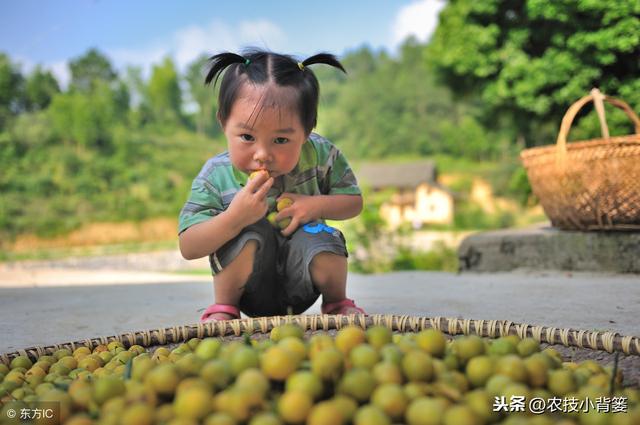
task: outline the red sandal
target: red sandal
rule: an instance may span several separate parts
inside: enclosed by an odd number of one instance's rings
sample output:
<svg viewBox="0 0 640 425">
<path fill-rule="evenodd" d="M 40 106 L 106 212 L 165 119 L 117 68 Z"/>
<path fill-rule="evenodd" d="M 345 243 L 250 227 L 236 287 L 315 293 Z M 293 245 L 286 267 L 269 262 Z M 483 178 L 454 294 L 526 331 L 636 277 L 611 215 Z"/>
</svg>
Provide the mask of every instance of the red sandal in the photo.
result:
<svg viewBox="0 0 640 425">
<path fill-rule="evenodd" d="M 356 306 L 353 300 L 346 298 L 342 300 L 332 303 L 322 304 L 321 309 L 322 314 L 355 314 L 346 312 L 350 309 L 355 310 L 359 312 L 359 314 L 366 314 L 364 310 Z"/>
<path fill-rule="evenodd" d="M 208 318 L 213 314 L 218 313 L 223 313 L 231 315 L 235 319 L 240 319 L 240 310 L 236 307 L 232 305 L 222 304 L 212 304 L 206 309 L 200 319 L 200 323 L 204 323 L 212 321 L 225 320 L 225 319 Z M 232 320 L 231 318 L 226 320 Z"/>
</svg>

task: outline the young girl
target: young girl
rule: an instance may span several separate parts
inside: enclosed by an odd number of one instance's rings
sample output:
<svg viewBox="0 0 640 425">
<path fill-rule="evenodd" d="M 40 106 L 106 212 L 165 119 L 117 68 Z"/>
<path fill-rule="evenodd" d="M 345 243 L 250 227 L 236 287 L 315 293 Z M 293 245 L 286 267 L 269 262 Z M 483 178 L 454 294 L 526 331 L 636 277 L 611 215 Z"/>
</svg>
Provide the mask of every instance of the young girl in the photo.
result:
<svg viewBox="0 0 640 425">
<path fill-rule="evenodd" d="M 342 220 L 357 216 L 362 208 L 362 196 L 353 173 L 342 153 L 327 140 L 310 131 L 316 126 L 319 91 L 318 82 L 309 65 L 326 64 L 347 72 L 332 54 L 318 54 L 299 63 L 290 56 L 252 49 L 242 56 L 231 53 L 221 53 L 210 58 L 210 68 L 205 80 L 207 85 L 224 73 L 219 92 L 219 108 L 217 116 L 227 140 L 228 150 L 208 160 L 193 182 L 189 198 L 179 216 L 179 240 L 181 253 L 186 260 L 209 256 L 214 282 L 215 303 L 208 307 L 201 318 L 201 322 L 240 318 L 240 311 L 250 316 L 282 315 L 291 310 L 296 314 L 306 311 L 322 294 L 322 312 L 326 314 L 361 314 L 365 312 L 346 297 L 347 255 L 344 238 L 340 231 L 324 224 L 324 219 Z"/>
</svg>

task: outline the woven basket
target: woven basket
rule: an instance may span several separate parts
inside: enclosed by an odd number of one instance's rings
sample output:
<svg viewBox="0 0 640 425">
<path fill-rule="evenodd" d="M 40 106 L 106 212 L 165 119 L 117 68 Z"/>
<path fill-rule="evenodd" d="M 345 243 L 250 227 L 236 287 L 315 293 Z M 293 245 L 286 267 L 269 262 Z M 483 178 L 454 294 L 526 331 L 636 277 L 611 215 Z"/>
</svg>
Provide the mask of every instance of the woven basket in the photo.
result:
<svg viewBox="0 0 640 425">
<path fill-rule="evenodd" d="M 553 226 L 565 230 L 640 230 L 640 120 L 626 102 L 602 94 L 598 89 L 593 89 L 590 94 L 575 102 L 567 111 L 562 121 L 556 145 L 532 148 L 522 151 L 520 157 L 526 169 L 533 192 L 538 198 Z M 593 100 L 601 124 L 602 138 L 567 144 L 567 136 L 576 115 L 583 106 Z M 603 100 L 623 110 L 635 125 L 636 134 L 610 138 L 606 122 Z"/>
</svg>

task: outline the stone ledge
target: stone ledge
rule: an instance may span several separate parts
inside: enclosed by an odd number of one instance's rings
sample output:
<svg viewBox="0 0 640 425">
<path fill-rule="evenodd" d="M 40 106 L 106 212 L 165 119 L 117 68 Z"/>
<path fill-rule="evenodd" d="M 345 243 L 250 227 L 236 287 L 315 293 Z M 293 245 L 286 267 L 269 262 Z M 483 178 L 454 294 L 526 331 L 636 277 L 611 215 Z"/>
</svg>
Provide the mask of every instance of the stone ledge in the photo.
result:
<svg viewBox="0 0 640 425">
<path fill-rule="evenodd" d="M 521 229 L 510 229 L 472 234 L 463 240 L 458 249 L 458 255 L 460 262 L 460 271 L 483 272 L 491 272 L 521 270 L 545 270 L 632 273 L 640 273 L 640 232 L 597 232 L 563 231 L 552 227 L 547 223 Z"/>
</svg>

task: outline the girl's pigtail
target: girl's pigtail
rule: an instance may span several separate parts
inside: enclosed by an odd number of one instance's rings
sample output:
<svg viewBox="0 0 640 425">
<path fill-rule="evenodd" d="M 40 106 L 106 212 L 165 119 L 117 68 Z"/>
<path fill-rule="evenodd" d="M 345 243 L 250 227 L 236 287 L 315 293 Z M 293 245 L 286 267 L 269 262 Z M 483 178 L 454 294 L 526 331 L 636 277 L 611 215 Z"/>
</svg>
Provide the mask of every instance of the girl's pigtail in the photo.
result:
<svg viewBox="0 0 640 425">
<path fill-rule="evenodd" d="M 306 66 L 319 63 L 326 64 L 337 68 L 341 70 L 346 74 L 347 73 L 342 64 L 338 61 L 334 55 L 326 53 L 321 53 L 310 57 L 306 59 L 301 64 L 306 67 Z"/>
<path fill-rule="evenodd" d="M 215 76 L 214 84 L 214 88 L 217 82 L 217 81 L 223 70 L 227 68 L 230 65 L 237 63 L 246 63 L 246 59 L 240 55 L 233 53 L 228 52 L 224 53 L 217 54 L 209 58 L 210 66 L 209 70 L 205 79 L 205 84 L 209 85 Z"/>
</svg>

